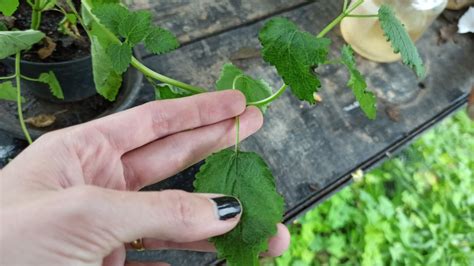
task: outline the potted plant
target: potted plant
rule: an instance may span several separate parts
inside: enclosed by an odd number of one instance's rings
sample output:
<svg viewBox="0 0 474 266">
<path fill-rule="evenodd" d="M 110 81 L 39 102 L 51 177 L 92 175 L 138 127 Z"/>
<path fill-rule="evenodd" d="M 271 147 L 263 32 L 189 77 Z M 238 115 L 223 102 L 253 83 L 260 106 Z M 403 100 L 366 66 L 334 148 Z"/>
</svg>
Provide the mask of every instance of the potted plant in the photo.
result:
<svg viewBox="0 0 474 266">
<path fill-rule="evenodd" d="M 318 74 L 314 71 L 318 66 L 326 64 L 338 64 L 346 67 L 350 75 L 347 85 L 353 92 L 362 110 L 372 120 L 376 115 L 376 99 L 374 94 L 368 90 L 364 76 L 358 71 L 352 49 L 348 44 L 342 47 L 340 58 L 328 58 L 331 41 L 324 36 L 347 16 L 365 20 L 366 16 L 357 16 L 352 14 L 364 1 L 358 0 L 351 3 L 344 1 L 341 13 L 317 35 L 302 31 L 297 25 L 285 18 L 272 18 L 262 28 L 259 35 L 264 60 L 273 66 L 282 78 L 283 84 L 275 93 L 265 81 L 254 79 L 232 64 L 225 65 L 216 86 L 217 90 L 238 89 L 245 95 L 249 106 L 257 106 L 263 111 L 289 88 L 298 99 L 314 104 L 317 98 L 315 94 L 321 86 Z M 123 74 L 130 67 L 137 69 L 155 86 L 157 99 L 166 99 L 183 97 L 207 91 L 205 89 L 193 86 L 167 77 L 148 68 L 132 55 L 132 49 L 141 42 L 149 51 L 159 54 L 172 50 L 178 46 L 176 39 L 170 32 L 151 23 L 151 14 L 146 11 L 130 11 L 117 0 L 82 0 L 80 13 L 72 0 L 63 2 L 86 32 L 91 44 L 92 69 L 96 90 L 105 97 L 112 99 L 117 93 L 121 83 Z M 268 240 L 276 231 L 275 224 L 281 220 L 284 209 L 283 198 L 277 193 L 274 179 L 269 168 L 263 159 L 256 153 L 241 151 L 239 147 L 239 117 L 235 119 L 236 129 L 236 148 L 223 150 L 208 157 L 196 176 L 195 187 L 198 192 L 219 193 L 236 196 L 241 201 L 244 211 L 240 223 L 235 229 L 223 236 L 219 236 L 212 239 L 221 257 L 227 258 L 230 265 L 258 265 L 258 254 L 266 249 Z M 397 18 L 389 6 L 382 5 L 376 14 L 369 17 L 377 17 L 384 32 L 395 51 L 400 53 L 404 63 L 413 69 L 420 76 L 424 76 L 424 68 L 417 50 L 401 22 Z M 16 89 L 10 82 L 0 88 L 0 95 L 6 95 L 21 105 L 21 70 L 20 65 L 21 54 L 43 38 L 43 33 L 33 30 L 0 32 L 0 42 L 7 52 L 1 51 L 0 58 L 15 54 L 16 74 L 2 79 L 17 79 Z M 21 121 L 21 108 L 19 108 L 19 116 Z M 0 6 L 0 10 L 5 10 L 5 6 Z"/>
</svg>

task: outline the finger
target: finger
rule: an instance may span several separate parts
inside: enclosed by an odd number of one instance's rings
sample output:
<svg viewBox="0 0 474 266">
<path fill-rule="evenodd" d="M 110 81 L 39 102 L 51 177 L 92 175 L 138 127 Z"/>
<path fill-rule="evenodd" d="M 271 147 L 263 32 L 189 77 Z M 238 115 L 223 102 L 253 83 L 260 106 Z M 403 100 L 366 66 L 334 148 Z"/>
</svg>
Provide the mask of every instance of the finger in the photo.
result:
<svg viewBox="0 0 474 266">
<path fill-rule="evenodd" d="M 158 192 L 137 192 L 119 191 L 90 186 L 81 186 L 62 191 L 67 194 L 66 198 L 69 203 L 67 209 L 71 209 L 70 213 L 76 221 L 80 217 L 81 222 L 80 227 L 73 230 L 87 230 L 88 236 L 94 240 L 85 239 L 89 242 L 98 242 L 97 246 L 107 255 L 115 249 L 138 238 L 149 237 L 171 242 L 192 242 L 223 234 L 234 228 L 240 219 L 241 209 L 240 203 L 234 197 L 224 197 L 208 194 L 189 193 L 177 190 L 170 190 Z"/>
<path fill-rule="evenodd" d="M 290 234 L 286 226 L 282 224 L 278 224 L 277 227 L 277 234 L 269 240 L 269 247 L 268 251 L 262 254 L 263 256 L 276 257 L 280 256 L 281 255 L 288 249 L 290 242 Z"/>
<path fill-rule="evenodd" d="M 182 243 L 169 241 L 165 241 L 151 238 L 143 238 L 143 245 L 145 249 L 152 250 L 186 250 L 204 252 L 216 252 L 216 248 L 212 243 L 207 240 L 204 240 L 186 243 Z M 290 235 L 288 230 L 285 225 L 281 224 L 277 224 L 277 231 L 276 235 L 269 240 L 269 246 L 268 251 L 262 254 L 262 256 L 266 256 L 275 257 L 280 256 L 288 248 L 290 240 Z"/>
<path fill-rule="evenodd" d="M 215 123 L 241 114 L 245 109 L 246 101 L 242 93 L 234 90 L 227 90 L 225 91 L 206 93 L 180 99 L 156 101 L 152 102 L 84 124 L 75 128 L 83 133 L 83 130 L 90 130 L 91 134 L 99 134 L 107 139 L 110 144 L 117 150 L 123 153 L 139 147 L 162 137 L 178 132 Z"/>
<path fill-rule="evenodd" d="M 230 146 L 234 145 L 236 136 L 235 119 L 231 119 L 212 125 L 172 135 L 149 144 L 143 147 L 126 154 L 122 158 L 125 176 L 130 190 L 137 190 L 147 185 L 152 184 L 171 176 L 202 160 L 214 152 Z M 249 107 L 240 117 L 240 139 L 242 140 L 254 133 L 262 126 L 263 121 L 263 117 L 260 111 L 254 107 Z"/>
<path fill-rule="evenodd" d="M 143 238 L 143 245 L 146 250 L 184 250 L 204 252 L 217 252 L 213 244 L 207 240 L 203 240 L 185 243 L 166 241 L 150 238 Z"/>
</svg>

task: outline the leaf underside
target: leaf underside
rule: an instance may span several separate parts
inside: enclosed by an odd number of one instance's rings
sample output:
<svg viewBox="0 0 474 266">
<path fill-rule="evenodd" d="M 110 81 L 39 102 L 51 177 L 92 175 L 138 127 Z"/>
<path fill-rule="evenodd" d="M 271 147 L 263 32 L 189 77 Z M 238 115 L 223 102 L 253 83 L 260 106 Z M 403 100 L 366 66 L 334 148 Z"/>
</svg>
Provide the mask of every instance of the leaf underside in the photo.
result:
<svg viewBox="0 0 474 266">
<path fill-rule="evenodd" d="M 263 80 L 258 80 L 254 79 L 250 76 L 245 74 L 243 71 L 232 64 L 228 63 L 223 66 L 220 78 L 216 83 L 217 90 L 227 90 L 232 89 L 235 84 L 235 89 L 239 90 L 245 95 L 247 102 L 255 102 L 269 97 L 272 95 L 272 91 L 268 84 Z M 265 111 L 268 105 L 259 106 L 262 111 Z"/>
<path fill-rule="evenodd" d="M 318 38 L 309 33 L 299 30 L 296 24 L 285 18 L 274 18 L 267 22 L 258 35 L 263 48 L 262 54 L 265 61 L 275 66 L 279 74 L 283 79 L 286 84 L 290 86 L 293 93 L 298 99 L 314 104 L 315 102 L 313 95 L 321 85 L 319 79 L 313 70 L 315 68 L 326 61 L 329 48 L 331 41 L 326 38 Z"/>
<path fill-rule="evenodd" d="M 402 58 L 403 63 L 408 66 L 414 70 L 418 77 L 423 78 L 425 75 L 425 69 L 421 58 L 416 47 L 410 37 L 403 24 L 399 20 L 396 16 L 392 8 L 386 5 L 382 5 L 378 11 L 378 15 L 381 27 L 388 41 L 390 41 L 395 53 L 400 53 Z"/>
<path fill-rule="evenodd" d="M 193 95 L 193 94 L 189 92 L 173 86 L 168 84 L 156 84 L 155 87 L 155 98 L 156 100 L 175 99 L 189 96 Z"/>
<path fill-rule="evenodd" d="M 3 59 L 7 57 L 15 54 L 24 50 L 30 49 L 30 47 L 43 39 L 45 35 L 42 32 L 34 30 L 26 30 L 24 31 L 0 31 L 0 59 Z"/>
<path fill-rule="evenodd" d="M 251 152 L 237 152 L 227 149 L 214 154 L 207 158 L 196 177 L 194 185 L 198 193 L 216 193 L 234 196 L 238 198 L 242 204 L 243 210 L 240 222 L 234 229 L 224 235 L 215 237 L 211 239 L 218 251 L 219 257 L 227 259 L 228 265 L 258 265 L 258 255 L 268 249 L 268 239 L 276 234 L 276 225 L 282 218 L 284 207 L 283 198 L 277 193 L 274 179 L 266 163 L 258 154 Z"/>
<path fill-rule="evenodd" d="M 364 76 L 358 71 L 355 60 L 353 55 L 353 51 L 350 45 L 344 45 L 341 51 L 341 60 L 344 65 L 348 68 L 350 74 L 350 78 L 347 84 L 352 90 L 356 98 L 359 103 L 361 108 L 367 116 L 367 117 L 371 119 L 375 119 L 376 115 L 376 99 L 375 95 L 371 92 L 367 90 L 367 85 Z"/>
</svg>

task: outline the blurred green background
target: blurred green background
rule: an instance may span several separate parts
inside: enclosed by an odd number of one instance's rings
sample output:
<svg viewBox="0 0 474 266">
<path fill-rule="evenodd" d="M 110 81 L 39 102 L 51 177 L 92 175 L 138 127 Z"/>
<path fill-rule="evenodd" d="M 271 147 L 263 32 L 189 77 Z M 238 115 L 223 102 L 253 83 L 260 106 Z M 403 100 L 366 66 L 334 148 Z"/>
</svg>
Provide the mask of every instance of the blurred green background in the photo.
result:
<svg viewBox="0 0 474 266">
<path fill-rule="evenodd" d="M 279 259 L 263 259 L 263 265 L 290 265 L 294 266 L 317 265 L 474 265 L 474 122 L 470 121 L 464 109 L 432 129 L 397 156 L 360 178 L 351 185 L 343 189 L 296 221 L 291 225 L 292 241 L 290 249 Z"/>
</svg>

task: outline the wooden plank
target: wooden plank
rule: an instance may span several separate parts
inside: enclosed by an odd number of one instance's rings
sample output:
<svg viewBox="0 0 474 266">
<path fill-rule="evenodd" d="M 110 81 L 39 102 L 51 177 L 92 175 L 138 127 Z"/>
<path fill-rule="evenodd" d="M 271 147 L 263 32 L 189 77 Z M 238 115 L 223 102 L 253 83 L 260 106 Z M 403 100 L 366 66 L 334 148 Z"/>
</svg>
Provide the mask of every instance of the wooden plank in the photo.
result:
<svg viewBox="0 0 474 266">
<path fill-rule="evenodd" d="M 286 197 L 287 211 L 296 208 L 304 203 L 324 188 L 363 162 L 368 160 L 405 136 L 414 129 L 436 116 L 458 99 L 467 93 L 474 82 L 474 45 L 470 36 L 457 37 L 457 43 L 438 44 L 438 31 L 446 22 L 440 18 L 417 44 L 429 72 L 427 78 L 421 84 L 410 70 L 399 63 L 389 64 L 377 64 L 358 57 L 357 60 L 362 73 L 366 74 L 369 87 L 378 95 L 378 119 L 370 122 L 358 108 L 350 108 L 354 103 L 354 97 L 346 86 L 347 74 L 343 68 L 336 66 L 324 66 L 317 70 L 323 78 L 322 103 L 314 107 L 302 104 L 288 93 L 272 105 L 266 116 L 264 128 L 257 134 L 243 143 L 243 149 L 256 151 L 264 155 L 277 179 L 279 191 Z M 161 72 L 181 80 L 205 87 L 212 88 L 222 65 L 243 48 L 252 50 L 259 47 L 257 36 L 261 22 L 215 36 L 186 46 L 170 55 L 148 58 L 145 63 Z M 319 30 L 338 14 L 340 3 L 318 2 L 284 14 L 309 31 L 314 33 Z M 254 76 L 266 79 L 275 89 L 282 85 L 273 68 L 267 65 L 258 58 L 250 58 L 234 62 Z M 335 41 L 332 57 L 337 57 L 343 41 L 337 28 L 330 36 Z M 170 181 L 166 186 L 175 186 L 189 188 L 190 178 L 177 177 L 174 183 Z M 208 257 L 200 259 L 193 254 L 187 255 L 177 252 L 179 257 L 188 256 L 190 262 L 208 263 Z M 141 101 L 151 100 L 152 90 L 149 86 Z"/>
<path fill-rule="evenodd" d="M 247 0 L 168 0 L 164 1 L 144 0 L 127 0 L 132 8 L 149 10 L 153 12 L 153 18 L 155 23 L 170 30 L 177 35 L 181 43 L 185 44 L 197 39 L 222 32 L 263 18 L 313 1 L 315 0 L 294 0 L 290 1 L 282 0 L 261 0 L 257 1 Z M 143 55 L 148 54 L 142 49 Z"/>
</svg>

